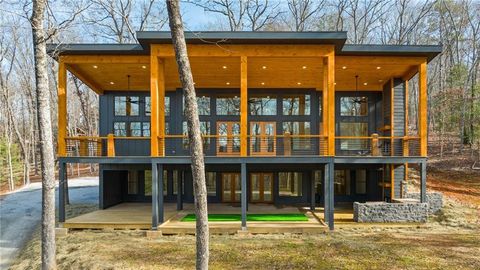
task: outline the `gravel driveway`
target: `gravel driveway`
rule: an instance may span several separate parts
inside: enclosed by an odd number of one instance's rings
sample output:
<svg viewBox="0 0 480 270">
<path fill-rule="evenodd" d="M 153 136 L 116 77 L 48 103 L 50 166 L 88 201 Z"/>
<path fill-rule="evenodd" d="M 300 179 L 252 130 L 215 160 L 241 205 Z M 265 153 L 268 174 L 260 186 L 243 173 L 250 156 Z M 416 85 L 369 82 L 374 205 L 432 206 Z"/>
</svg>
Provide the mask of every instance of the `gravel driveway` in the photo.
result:
<svg viewBox="0 0 480 270">
<path fill-rule="evenodd" d="M 29 185 L 9 194 L 0 197 L 0 269 L 6 269 L 32 234 L 41 221 L 41 200 L 42 194 L 41 187 L 41 183 L 33 183 Z M 70 204 L 87 203 L 98 204 L 98 177 L 83 177 L 81 178 L 69 179 Z M 58 191 L 57 193 L 57 204 L 58 202 Z"/>
</svg>

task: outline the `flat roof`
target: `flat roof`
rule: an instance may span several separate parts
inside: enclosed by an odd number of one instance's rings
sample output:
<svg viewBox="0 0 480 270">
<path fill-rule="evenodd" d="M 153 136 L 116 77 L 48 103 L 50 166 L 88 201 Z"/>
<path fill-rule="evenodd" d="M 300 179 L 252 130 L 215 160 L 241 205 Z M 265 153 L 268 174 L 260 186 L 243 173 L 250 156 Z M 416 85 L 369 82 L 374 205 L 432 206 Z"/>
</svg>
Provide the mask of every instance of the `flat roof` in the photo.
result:
<svg viewBox="0 0 480 270">
<path fill-rule="evenodd" d="M 256 32 L 242 31 L 235 32 L 227 31 L 207 31 L 201 32 L 193 31 L 189 31 L 185 33 L 186 42 L 189 44 L 211 44 L 215 43 L 228 44 L 331 44 L 335 46 L 337 55 L 368 56 L 411 56 L 426 57 L 428 62 L 442 52 L 442 45 L 407 45 L 345 44 L 347 37 L 347 32 L 343 31 L 333 32 L 270 32 L 260 31 Z M 48 54 L 55 58 L 59 55 L 88 55 L 105 54 L 128 55 L 149 55 L 150 44 L 171 44 L 172 42 L 170 31 L 139 31 L 137 34 L 138 44 L 47 44 L 47 50 Z"/>
</svg>

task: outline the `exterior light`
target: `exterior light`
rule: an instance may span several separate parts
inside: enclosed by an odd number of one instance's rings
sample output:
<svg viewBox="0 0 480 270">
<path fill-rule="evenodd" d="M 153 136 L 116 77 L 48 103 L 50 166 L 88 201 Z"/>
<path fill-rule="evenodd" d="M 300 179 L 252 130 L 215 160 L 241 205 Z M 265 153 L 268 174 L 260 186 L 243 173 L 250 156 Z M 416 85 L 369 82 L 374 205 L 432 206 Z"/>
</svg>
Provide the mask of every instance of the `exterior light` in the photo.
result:
<svg viewBox="0 0 480 270">
<path fill-rule="evenodd" d="M 96 69 L 99 67 L 97 65 L 93 65 L 93 68 Z"/>
<path fill-rule="evenodd" d="M 114 85 L 115 84 L 112 80 L 110 83 L 110 85 Z"/>
<path fill-rule="evenodd" d="M 376 69 L 379 70 L 382 68 L 379 66 L 377 66 Z"/>
<path fill-rule="evenodd" d="M 336 85 L 336 82 L 334 82 L 334 85 Z"/>
<path fill-rule="evenodd" d="M 264 70 L 268 68 L 266 66 L 262 66 L 262 70 L 263 68 Z"/>
<path fill-rule="evenodd" d="M 301 85 L 301 82 L 297 82 L 297 85 Z"/>
<path fill-rule="evenodd" d="M 261 82 L 261 85 L 265 85 L 265 83 L 263 82 Z"/>
<path fill-rule="evenodd" d="M 342 70 L 343 68 L 344 70 L 348 68 L 346 66 L 342 66 Z"/>
<path fill-rule="evenodd" d="M 146 65 L 144 65 L 143 64 L 142 69 L 146 69 Z"/>
<path fill-rule="evenodd" d="M 223 69 L 227 69 L 227 66 L 222 66 Z"/>
<path fill-rule="evenodd" d="M 307 66 L 302 66 L 302 69 L 307 69 Z"/>
<path fill-rule="evenodd" d="M 226 85 L 230 85 L 230 82 L 226 82 Z"/>
<path fill-rule="evenodd" d="M 378 79 L 378 82 L 382 82 L 384 81 L 380 79 L 379 81 Z"/>
<path fill-rule="evenodd" d="M 369 84 L 367 83 L 366 81 L 364 84 L 365 86 Z"/>
</svg>

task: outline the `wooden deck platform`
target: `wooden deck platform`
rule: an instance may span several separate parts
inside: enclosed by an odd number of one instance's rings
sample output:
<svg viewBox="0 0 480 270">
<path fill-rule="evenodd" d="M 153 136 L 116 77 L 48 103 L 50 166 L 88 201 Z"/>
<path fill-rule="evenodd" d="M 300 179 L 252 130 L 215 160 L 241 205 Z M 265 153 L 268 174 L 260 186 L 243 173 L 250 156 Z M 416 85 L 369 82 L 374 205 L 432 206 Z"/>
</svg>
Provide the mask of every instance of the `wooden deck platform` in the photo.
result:
<svg viewBox="0 0 480 270">
<path fill-rule="evenodd" d="M 68 219 L 63 223 L 63 227 L 73 229 L 142 229 L 147 230 L 151 228 L 151 205 L 147 203 L 123 203 L 104 210 L 99 210 L 72 218 Z M 302 212 L 308 217 L 308 221 L 302 222 L 247 222 L 248 232 L 257 234 L 276 233 L 316 233 L 323 232 L 328 229 L 323 222 L 316 217 L 313 213 L 304 209 L 295 207 L 276 207 L 272 205 L 250 204 L 248 212 L 260 214 L 269 213 L 297 213 Z M 184 210 L 176 211 L 176 204 L 165 204 L 165 222 L 159 226 L 159 230 L 164 234 L 195 234 L 195 222 L 182 222 L 181 220 L 184 216 L 193 212 L 193 204 L 184 204 Z M 234 234 L 241 229 L 241 222 L 209 222 L 211 234 Z M 240 213 L 241 208 L 235 205 L 225 204 L 211 204 L 209 207 L 209 214 L 225 214 Z"/>
</svg>

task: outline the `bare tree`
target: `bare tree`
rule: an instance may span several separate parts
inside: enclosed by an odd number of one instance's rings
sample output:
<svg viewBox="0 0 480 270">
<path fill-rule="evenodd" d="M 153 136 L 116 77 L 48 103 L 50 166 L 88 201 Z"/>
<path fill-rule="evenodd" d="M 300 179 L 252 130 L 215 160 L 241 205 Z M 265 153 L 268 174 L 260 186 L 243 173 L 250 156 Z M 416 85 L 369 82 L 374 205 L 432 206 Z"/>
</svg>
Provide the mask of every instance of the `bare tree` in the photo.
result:
<svg viewBox="0 0 480 270">
<path fill-rule="evenodd" d="M 248 1 L 226 0 L 208 0 L 198 1 L 192 0 L 188 2 L 203 8 L 205 11 L 218 14 L 227 19 L 230 31 L 239 31 L 243 30 L 244 24 L 244 18 L 247 12 Z"/>
<path fill-rule="evenodd" d="M 190 149 L 192 164 L 191 164 L 193 180 L 193 184 L 195 200 L 196 228 L 196 269 L 208 269 L 209 253 L 209 234 L 206 185 L 203 146 L 200 127 L 196 97 L 192 73 L 188 56 L 186 43 L 184 35 L 183 24 L 180 13 L 180 9 L 178 0 L 166 0 L 169 17 L 169 21 L 179 74 L 184 93 L 186 107 L 184 111 L 187 120 Z"/>
<path fill-rule="evenodd" d="M 288 0 L 288 6 L 289 14 L 294 23 L 294 27 L 291 27 L 292 30 L 297 31 L 305 31 L 309 30 L 309 23 L 311 19 L 313 19 L 315 14 L 325 6 L 325 0 L 318 1 L 308 0 Z M 291 24 L 288 21 L 287 24 Z"/>
<path fill-rule="evenodd" d="M 33 0 L 33 6 L 32 15 L 30 19 L 32 29 L 35 65 L 36 92 L 37 102 L 39 134 L 41 154 L 42 182 L 42 269 L 56 269 L 55 252 L 55 190 L 54 155 L 51 116 L 50 114 L 51 110 L 49 92 L 49 83 L 47 67 L 47 58 L 46 45 L 47 37 L 43 27 L 46 7 L 46 0 Z"/>
<path fill-rule="evenodd" d="M 267 0 L 251 0 L 247 1 L 246 8 L 246 12 L 248 20 L 248 26 L 251 31 L 258 31 L 262 29 L 266 26 L 275 22 L 276 20 L 282 13 L 279 9 L 280 2 L 273 4 Z"/>
</svg>

